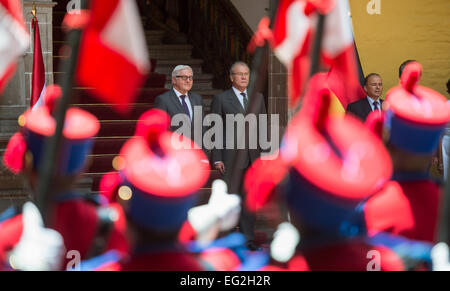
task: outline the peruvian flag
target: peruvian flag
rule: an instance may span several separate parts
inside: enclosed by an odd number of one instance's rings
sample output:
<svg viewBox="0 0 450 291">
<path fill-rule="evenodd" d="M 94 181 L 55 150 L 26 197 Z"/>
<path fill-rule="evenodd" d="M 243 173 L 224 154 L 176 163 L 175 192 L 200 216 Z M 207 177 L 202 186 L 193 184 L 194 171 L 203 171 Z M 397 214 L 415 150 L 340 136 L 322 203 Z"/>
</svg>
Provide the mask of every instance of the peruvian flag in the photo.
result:
<svg viewBox="0 0 450 291">
<path fill-rule="evenodd" d="M 24 23 L 24 19 L 20 0 L 0 0 L 0 93 L 2 92 L 10 78 L 12 77 L 15 71 L 17 59 L 25 53 L 29 46 L 30 39 L 29 34 Z"/>
<path fill-rule="evenodd" d="M 37 107 L 43 105 L 43 95 L 46 87 L 45 80 L 45 69 L 43 59 L 40 37 L 38 20 L 35 16 L 32 21 L 32 27 L 34 30 L 34 38 L 33 61 L 32 84 L 32 88 L 30 104 L 32 108 Z"/>
<path fill-rule="evenodd" d="M 295 106 L 304 90 L 304 84 L 306 81 L 309 73 L 310 65 L 309 51 L 312 34 L 312 25 L 310 17 L 306 13 L 307 1 L 303 0 L 281 0 L 277 13 L 273 29 L 273 51 L 282 64 L 287 68 L 289 76 L 288 82 L 290 106 Z"/>
<path fill-rule="evenodd" d="M 128 104 L 133 102 L 150 69 L 149 59 L 144 32 L 135 0 L 92 0 L 91 5 L 91 18 L 84 32 L 80 48 L 80 57 L 77 72 L 77 80 L 80 85 L 94 88 L 94 94 L 105 102 L 114 104 L 116 109 L 121 112 L 126 112 L 129 108 Z"/>
<path fill-rule="evenodd" d="M 327 81 L 329 87 L 339 100 L 344 109 L 351 103 L 365 97 L 365 93 L 361 86 L 357 57 L 351 21 L 349 14 L 348 0 L 337 0 L 336 4 L 326 17 L 324 31 L 322 46 L 322 55 L 324 62 L 331 66 Z"/>
</svg>

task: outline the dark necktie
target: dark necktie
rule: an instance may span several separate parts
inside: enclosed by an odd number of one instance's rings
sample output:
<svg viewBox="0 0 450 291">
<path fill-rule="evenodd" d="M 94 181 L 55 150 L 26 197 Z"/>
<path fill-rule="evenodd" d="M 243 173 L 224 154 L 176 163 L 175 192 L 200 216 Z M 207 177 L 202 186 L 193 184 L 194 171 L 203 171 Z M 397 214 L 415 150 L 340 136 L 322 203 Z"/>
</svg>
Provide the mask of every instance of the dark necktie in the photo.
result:
<svg viewBox="0 0 450 291">
<path fill-rule="evenodd" d="M 379 110 L 378 104 L 379 105 L 378 101 L 375 101 L 373 104 L 374 108 L 374 112 L 375 110 Z"/>
<path fill-rule="evenodd" d="M 191 117 L 190 112 L 187 104 L 185 100 L 186 96 L 184 95 L 180 95 L 180 99 L 181 98 L 184 111 L 189 117 L 190 119 Z"/>
<path fill-rule="evenodd" d="M 248 100 L 246 94 L 242 92 L 243 93 L 239 93 L 243 96 L 244 109 L 246 110 L 248 105 Z"/>
</svg>

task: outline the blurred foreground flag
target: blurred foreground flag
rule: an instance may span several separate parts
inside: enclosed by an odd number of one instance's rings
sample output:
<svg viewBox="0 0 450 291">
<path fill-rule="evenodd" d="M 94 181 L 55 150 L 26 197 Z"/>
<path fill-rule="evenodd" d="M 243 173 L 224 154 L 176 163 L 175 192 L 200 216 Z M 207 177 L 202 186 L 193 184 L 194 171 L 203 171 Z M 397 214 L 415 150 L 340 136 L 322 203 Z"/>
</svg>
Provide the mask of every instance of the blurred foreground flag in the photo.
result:
<svg viewBox="0 0 450 291">
<path fill-rule="evenodd" d="M 135 0 L 92 0 L 91 5 L 91 18 L 85 30 L 82 39 L 77 74 L 77 82 L 83 86 L 92 87 L 96 96 L 106 102 L 116 104 L 115 108 L 121 112 L 127 112 L 129 108 L 128 104 L 133 102 L 150 69 L 150 65 L 144 32 Z"/>
<path fill-rule="evenodd" d="M 29 46 L 30 38 L 29 34 L 24 23 L 24 19 L 21 6 L 21 1 L 17 0 L 0 0 L 0 94 L 5 87 L 7 82 L 13 75 L 15 71 L 17 59 L 23 55 Z"/>
<path fill-rule="evenodd" d="M 328 86 L 338 99 L 344 110 L 350 102 L 351 103 L 365 97 L 365 94 L 359 82 L 360 78 L 359 73 L 358 64 L 352 27 L 349 11 L 348 0 L 337 0 L 335 6 L 326 17 L 324 31 L 322 46 L 322 55 L 325 62 L 331 66 L 327 81 Z"/>
<path fill-rule="evenodd" d="M 42 52 L 40 37 L 39 26 L 38 19 L 34 16 L 32 22 L 32 27 L 34 30 L 34 37 L 33 60 L 32 85 L 32 90 L 31 94 L 30 105 L 32 108 L 42 106 L 45 98 L 43 97 L 45 90 L 46 86 L 45 79 L 45 70 Z"/>
<path fill-rule="evenodd" d="M 312 34 L 311 21 L 306 12 L 307 1 L 289 0 L 281 0 L 278 7 L 273 29 L 273 35 L 274 39 L 273 48 L 275 54 L 282 64 L 287 68 L 289 76 L 288 84 L 289 92 L 290 107 L 294 107 L 299 99 L 304 89 L 304 85 L 308 77 L 310 66 L 309 50 L 310 40 Z"/>
</svg>

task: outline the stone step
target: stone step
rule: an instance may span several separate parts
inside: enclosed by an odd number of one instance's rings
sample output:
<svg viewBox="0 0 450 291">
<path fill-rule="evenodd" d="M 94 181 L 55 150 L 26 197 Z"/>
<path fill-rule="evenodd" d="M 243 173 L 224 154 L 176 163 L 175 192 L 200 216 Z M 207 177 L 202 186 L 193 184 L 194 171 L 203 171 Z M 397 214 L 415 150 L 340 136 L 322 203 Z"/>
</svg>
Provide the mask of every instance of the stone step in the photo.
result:
<svg viewBox="0 0 450 291">
<path fill-rule="evenodd" d="M 111 104 L 105 104 L 99 103 L 97 104 L 73 104 L 73 105 L 89 112 L 96 116 L 100 120 L 123 120 L 124 115 L 119 113 L 112 108 Z M 131 109 L 127 116 L 138 118 L 144 113 L 149 110 L 153 107 L 153 103 L 134 103 L 130 105 Z"/>
<path fill-rule="evenodd" d="M 195 76 L 198 74 L 202 74 L 202 66 L 204 62 L 204 61 L 200 59 L 195 59 L 189 58 L 184 60 L 180 59 L 172 60 L 173 59 L 163 60 L 158 60 L 156 67 L 155 72 L 162 74 L 164 74 L 171 77 L 172 72 L 174 68 L 178 65 L 188 65 L 193 69 L 194 75 Z"/>
<path fill-rule="evenodd" d="M 169 45 L 164 44 L 160 45 L 149 45 L 149 57 L 158 60 L 158 62 L 161 60 L 181 60 L 190 59 L 192 55 L 192 51 L 193 47 L 192 45 L 185 44 Z"/>
<path fill-rule="evenodd" d="M 191 58 L 193 46 L 188 44 L 178 44 L 174 45 L 160 44 L 153 45 L 148 45 L 149 57 L 158 60 L 165 60 L 169 59 L 174 60 L 187 59 Z M 63 55 L 62 47 L 68 44 L 65 40 L 53 40 L 53 55 Z"/>
<path fill-rule="evenodd" d="M 102 154 L 115 154 L 119 153 L 124 143 L 130 139 L 130 137 L 126 136 L 127 137 L 122 137 L 116 136 L 118 137 L 96 137 L 94 140 L 95 142 L 92 153 L 97 155 Z"/>
<path fill-rule="evenodd" d="M 71 104 L 89 104 L 106 103 L 101 99 L 99 99 L 92 95 L 93 91 L 91 88 L 78 87 L 74 87 L 74 93 L 71 100 Z M 164 88 L 144 88 L 140 89 L 140 93 L 133 102 L 136 103 L 153 103 L 156 97 L 162 94 L 168 90 Z"/>
<path fill-rule="evenodd" d="M 104 101 L 93 96 L 92 95 L 92 89 L 86 88 L 75 87 L 73 95 L 71 100 L 71 104 L 104 104 Z M 141 103 L 150 104 L 154 102 L 156 97 L 162 94 L 169 89 L 163 88 L 156 88 L 158 89 L 150 88 L 145 88 L 140 90 L 140 93 L 134 102 L 135 103 Z M 214 96 L 223 91 L 212 89 L 208 90 L 193 90 L 193 92 L 202 96 L 203 101 L 205 106 L 205 111 L 209 108 L 212 100 Z M 124 117 L 130 116 L 129 114 L 121 116 Z M 137 116 L 133 118 L 138 118 Z"/>
<path fill-rule="evenodd" d="M 17 189 L 21 189 L 25 187 L 26 186 L 26 182 L 23 176 L 21 175 L 15 175 L 12 173 L 5 173 L 0 176 L 0 191 L 7 189 L 12 189 L 10 190 Z"/>
<path fill-rule="evenodd" d="M 67 12 L 67 3 L 61 3 L 61 1 L 59 0 L 54 2 L 58 2 L 58 6 L 57 4 L 53 9 L 53 25 L 57 26 L 61 26 L 62 23 L 65 16 Z M 146 23 L 145 22 L 147 19 L 148 18 L 144 16 L 140 16 L 142 23 Z"/>
<path fill-rule="evenodd" d="M 135 120 L 106 120 L 104 121 L 100 121 L 100 130 L 98 134 L 99 137 L 121 137 L 132 136 L 134 135 L 137 121 Z"/>
<path fill-rule="evenodd" d="M 91 178 L 93 182 L 93 191 L 99 191 L 99 188 L 100 182 L 102 178 L 107 172 L 101 172 L 91 173 L 87 172 L 82 176 Z M 213 181 L 221 178 L 221 174 L 216 170 L 210 170 L 209 173 L 209 178 L 207 182 L 203 187 L 203 191 L 205 192 L 210 191 L 206 194 L 208 194 L 208 200 L 211 192 L 211 186 Z"/>
<path fill-rule="evenodd" d="M 162 41 L 166 33 L 164 30 L 146 30 L 145 33 L 145 35 L 147 42 L 148 45 L 157 44 L 162 44 Z"/>
<path fill-rule="evenodd" d="M 143 85 L 141 86 L 144 88 L 161 88 L 165 87 L 166 80 L 167 78 L 165 75 L 157 73 L 150 73 L 147 77 Z M 61 72 L 62 67 L 60 66 L 62 61 L 63 62 L 65 58 L 61 56 L 54 56 L 53 58 L 54 66 L 58 70 L 54 72 L 54 76 L 55 84 L 61 84 L 63 79 L 66 74 L 65 72 Z"/>
<path fill-rule="evenodd" d="M 11 138 L 12 134 L 0 134 L 0 154 L 2 158 L 3 156 L 3 148 L 4 150 L 7 146 L 10 138 Z M 2 164 L 1 162 L 0 164 Z"/>
<path fill-rule="evenodd" d="M 30 201 L 30 197 L 28 191 L 24 190 L 17 190 L 1 191 L 0 189 L 0 214 L 4 212 L 7 209 L 13 206 L 17 207 L 21 207 L 25 202 Z"/>
</svg>

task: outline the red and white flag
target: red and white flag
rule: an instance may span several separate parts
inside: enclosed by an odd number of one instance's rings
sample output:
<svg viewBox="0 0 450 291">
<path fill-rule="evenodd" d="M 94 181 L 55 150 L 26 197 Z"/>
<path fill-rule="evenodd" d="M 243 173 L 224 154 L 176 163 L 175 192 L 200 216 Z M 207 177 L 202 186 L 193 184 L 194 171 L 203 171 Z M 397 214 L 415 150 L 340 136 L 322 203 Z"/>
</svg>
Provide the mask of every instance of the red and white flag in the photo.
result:
<svg viewBox="0 0 450 291">
<path fill-rule="evenodd" d="M 317 11 L 326 15 L 322 40 L 321 54 L 323 62 L 331 67 L 327 81 L 328 85 L 345 109 L 348 103 L 363 97 L 364 92 L 360 86 L 351 23 L 349 15 L 348 0 L 281 0 L 277 13 L 273 31 L 274 41 L 274 53 L 287 69 L 289 76 L 288 82 L 290 106 L 294 108 L 304 91 L 305 85 L 310 73 L 310 65 L 311 43 L 316 31 Z"/>
<path fill-rule="evenodd" d="M 29 34 L 26 28 L 21 5 L 21 1 L 17 0 L 0 0 L 0 93 L 2 92 L 10 78 L 12 77 L 15 71 L 17 59 L 23 55 L 29 47 L 30 39 Z"/>
<path fill-rule="evenodd" d="M 93 88 L 96 96 L 106 102 L 114 104 L 116 109 L 125 113 L 129 108 L 128 104 L 133 102 L 150 69 L 149 57 L 144 32 L 135 0 L 92 0 L 91 5 L 91 18 L 84 32 L 82 39 L 77 74 L 77 80 L 80 85 Z"/>
<path fill-rule="evenodd" d="M 275 54 L 282 64 L 287 68 L 289 76 L 288 82 L 290 106 L 294 107 L 303 92 L 305 83 L 309 74 L 310 64 L 309 52 L 312 33 L 312 25 L 310 17 L 306 15 L 307 1 L 303 0 L 281 0 L 277 13 L 273 29 L 273 49 Z"/>
<path fill-rule="evenodd" d="M 329 87 L 339 100 L 344 110 L 350 102 L 354 102 L 366 96 L 360 84 L 359 79 L 360 79 L 352 27 L 349 11 L 348 0 L 337 0 L 336 4 L 326 17 L 324 31 L 322 46 L 322 55 L 325 62 L 331 66 L 327 81 Z"/>
<path fill-rule="evenodd" d="M 30 105 L 32 108 L 42 106 L 44 98 L 43 97 L 46 85 L 45 82 L 45 69 L 43 59 L 40 37 L 39 26 L 37 18 L 33 18 L 32 23 L 32 27 L 34 30 L 34 39 L 33 60 L 32 87 Z"/>
</svg>

